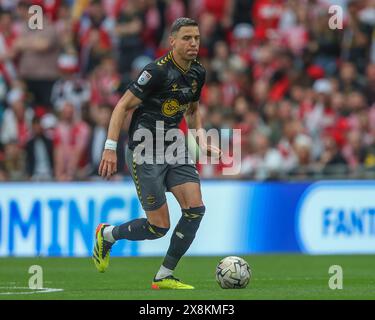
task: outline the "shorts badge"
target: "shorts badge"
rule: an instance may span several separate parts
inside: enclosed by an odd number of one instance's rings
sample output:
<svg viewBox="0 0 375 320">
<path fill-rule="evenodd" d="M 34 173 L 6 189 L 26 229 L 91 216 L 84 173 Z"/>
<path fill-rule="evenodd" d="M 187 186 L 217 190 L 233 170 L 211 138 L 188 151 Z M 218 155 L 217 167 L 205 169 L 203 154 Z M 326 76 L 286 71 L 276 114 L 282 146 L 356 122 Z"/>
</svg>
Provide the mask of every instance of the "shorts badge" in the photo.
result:
<svg viewBox="0 0 375 320">
<path fill-rule="evenodd" d="M 155 202 L 155 196 L 153 195 L 148 195 L 146 198 L 147 202 L 149 205 L 153 205 Z"/>
</svg>

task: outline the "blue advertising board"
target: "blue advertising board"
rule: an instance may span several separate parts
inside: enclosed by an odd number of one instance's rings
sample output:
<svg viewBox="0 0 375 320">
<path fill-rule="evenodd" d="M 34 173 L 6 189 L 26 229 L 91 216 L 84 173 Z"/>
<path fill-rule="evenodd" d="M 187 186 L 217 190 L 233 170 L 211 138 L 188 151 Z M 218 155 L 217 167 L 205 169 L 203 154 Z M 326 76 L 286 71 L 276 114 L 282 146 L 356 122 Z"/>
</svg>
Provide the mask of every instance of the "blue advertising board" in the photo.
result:
<svg viewBox="0 0 375 320">
<path fill-rule="evenodd" d="M 375 253 L 375 182 L 349 181 L 341 182 L 337 181 L 308 183 L 263 183 L 232 181 L 202 181 L 203 199 L 207 209 L 196 238 L 188 252 L 191 255 L 223 255 L 298 252 L 315 254 Z M 145 215 L 140 206 L 134 186 L 131 181 L 120 182 L 64 183 L 0 183 L 0 256 L 90 256 L 94 243 L 94 234 L 96 225 L 101 222 L 119 224 Z M 177 201 L 168 192 L 167 196 L 172 228 L 166 236 L 158 240 L 137 242 L 133 241 L 120 241 L 113 248 L 113 256 L 163 256 L 168 247 L 171 233 L 181 214 Z"/>
</svg>

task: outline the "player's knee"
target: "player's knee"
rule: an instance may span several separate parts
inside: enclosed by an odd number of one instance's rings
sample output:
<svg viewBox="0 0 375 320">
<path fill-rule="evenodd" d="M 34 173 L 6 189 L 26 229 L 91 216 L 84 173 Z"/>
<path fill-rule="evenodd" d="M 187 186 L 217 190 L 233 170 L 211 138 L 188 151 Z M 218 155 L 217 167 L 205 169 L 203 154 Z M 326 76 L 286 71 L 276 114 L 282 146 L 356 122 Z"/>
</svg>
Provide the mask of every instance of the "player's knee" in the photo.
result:
<svg viewBox="0 0 375 320">
<path fill-rule="evenodd" d="M 204 205 L 203 204 L 195 207 L 191 207 L 187 209 L 182 209 L 182 213 L 185 218 L 193 220 L 200 220 L 202 219 L 206 209 Z"/>
<path fill-rule="evenodd" d="M 166 235 L 169 230 L 169 223 L 167 227 L 163 227 L 154 225 L 147 222 L 147 227 L 149 232 L 149 236 L 146 238 L 150 240 L 157 239 L 158 239 Z"/>
<path fill-rule="evenodd" d="M 204 214 L 205 212 L 205 206 L 199 206 L 197 207 L 191 207 L 187 209 L 182 209 L 182 218 L 179 223 L 177 227 L 177 231 L 182 234 L 183 234 L 184 237 L 184 241 L 191 242 L 195 237 L 197 230 L 198 230 Z"/>
<path fill-rule="evenodd" d="M 159 228 L 168 229 L 170 228 L 170 223 L 169 218 L 165 218 L 157 217 L 159 218 L 152 217 L 148 217 L 147 221 L 148 219 L 149 224 Z"/>
</svg>

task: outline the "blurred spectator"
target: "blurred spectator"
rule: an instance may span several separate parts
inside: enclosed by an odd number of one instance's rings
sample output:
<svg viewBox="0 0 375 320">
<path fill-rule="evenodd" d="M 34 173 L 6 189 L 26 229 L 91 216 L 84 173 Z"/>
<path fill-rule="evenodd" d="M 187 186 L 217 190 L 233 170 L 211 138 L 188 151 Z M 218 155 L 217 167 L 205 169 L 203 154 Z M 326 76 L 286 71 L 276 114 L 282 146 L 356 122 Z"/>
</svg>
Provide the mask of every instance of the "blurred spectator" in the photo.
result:
<svg viewBox="0 0 375 320">
<path fill-rule="evenodd" d="M 221 27 L 217 22 L 215 18 L 215 15 L 209 12 L 203 11 L 200 15 L 198 20 L 200 31 L 201 36 L 200 45 L 200 55 L 204 57 L 213 57 L 215 43 L 220 40 L 225 40 L 224 33 Z"/>
<path fill-rule="evenodd" d="M 87 149 L 90 130 L 88 125 L 77 117 L 74 106 L 70 103 L 66 102 L 61 109 L 58 124 L 56 128 L 54 140 L 54 162 L 55 176 L 58 181 L 69 181 L 81 178 L 86 174 L 87 156 Z"/>
<path fill-rule="evenodd" d="M 259 132 L 257 132 L 250 136 L 249 142 L 250 149 L 252 150 L 251 154 L 245 155 L 241 164 L 241 177 L 250 177 L 254 178 L 258 180 L 277 179 L 281 171 L 282 165 L 283 160 L 281 155 L 277 149 L 270 147 L 269 140 L 267 136 Z"/>
<path fill-rule="evenodd" d="M 375 60 L 374 63 L 367 66 L 366 75 L 367 73 L 367 83 L 365 87 L 364 92 L 366 96 L 368 105 L 371 106 L 375 104 Z"/>
<path fill-rule="evenodd" d="M 3 159 L 1 159 L 0 162 L 0 181 L 2 182 L 6 182 L 8 180 L 7 171 L 4 164 Z"/>
<path fill-rule="evenodd" d="M 212 82 L 207 84 L 204 88 L 206 90 L 203 90 L 202 95 L 202 103 L 206 106 L 208 110 L 219 107 L 225 108 L 224 107 L 222 103 L 223 99 L 220 83 L 218 81 L 214 81 Z"/>
<path fill-rule="evenodd" d="M 354 90 L 358 90 L 362 89 L 362 85 L 361 84 L 358 80 L 358 74 L 356 68 L 354 64 L 349 62 L 345 62 L 340 68 L 339 87 L 340 91 L 344 92 L 345 93 L 349 93 Z"/>
<path fill-rule="evenodd" d="M 41 124 L 41 119 L 34 116 L 32 124 L 32 135 L 31 139 L 27 142 L 26 147 L 26 168 L 27 174 L 31 180 L 38 181 L 51 180 L 53 176 L 53 141 L 45 134 L 43 126 Z"/>
<path fill-rule="evenodd" d="M 255 32 L 256 36 L 259 40 L 263 40 L 271 38 L 274 36 L 274 32 L 278 27 L 279 22 L 283 12 L 283 5 L 282 0 L 255 0 L 253 10 L 253 20 L 256 27 Z"/>
<path fill-rule="evenodd" d="M 254 84 L 252 90 L 253 88 L 252 94 L 253 100 L 257 110 L 259 110 L 263 109 L 264 105 L 267 103 L 270 89 L 269 82 L 265 80 L 257 80 Z"/>
<path fill-rule="evenodd" d="M 66 55 L 73 56 L 78 60 L 78 48 L 76 48 L 76 40 L 74 32 L 74 26 L 73 20 L 71 14 L 71 10 L 67 3 L 64 1 L 58 9 L 56 22 L 55 20 L 56 29 L 60 37 L 60 45 L 61 47 L 59 59 L 62 54 L 62 56 Z M 77 64 L 75 71 L 78 71 L 78 66 Z"/>
<path fill-rule="evenodd" d="M 304 118 L 304 123 L 308 132 L 312 138 L 314 142 L 313 154 L 314 158 L 318 156 L 321 152 L 321 133 L 328 127 L 333 126 L 335 119 L 335 114 L 334 114 L 330 104 L 330 96 L 333 90 L 332 83 L 327 79 L 320 79 L 315 81 L 313 87 L 314 93 L 315 103 L 310 111 L 305 113 Z"/>
<path fill-rule="evenodd" d="M 348 133 L 348 141 L 346 145 L 344 146 L 343 151 L 343 155 L 346 160 L 346 161 L 350 168 L 354 170 L 358 168 L 364 161 L 365 157 L 365 149 L 362 138 L 362 132 L 358 131 L 352 131 Z"/>
<path fill-rule="evenodd" d="M 291 174 L 293 178 L 304 179 L 312 178 L 315 173 L 315 171 L 313 167 L 312 154 L 311 150 L 312 146 L 312 140 L 308 135 L 300 134 L 295 138 L 293 147 L 296 157 L 296 161 L 294 167 L 290 170 L 289 174 Z"/>
<path fill-rule="evenodd" d="M 347 162 L 341 154 L 340 150 L 338 148 L 336 141 L 331 137 L 327 135 L 322 138 L 323 146 L 323 150 L 320 157 L 319 162 L 322 168 L 321 172 L 328 175 L 331 174 L 345 174 L 349 171 L 346 166 Z"/>
<path fill-rule="evenodd" d="M 313 62 L 317 65 L 321 66 L 324 70 L 326 75 L 330 76 L 335 74 L 337 70 L 337 60 L 341 53 L 341 49 L 340 45 L 342 42 L 342 31 L 338 29 L 338 30 L 329 28 L 329 21 L 330 17 L 327 7 L 323 7 L 318 11 L 318 15 L 316 19 L 312 25 L 311 23 L 310 35 L 311 39 L 309 43 L 309 49 L 312 53 L 314 58 Z"/>
<path fill-rule="evenodd" d="M 371 170 L 374 171 L 375 169 L 375 143 L 373 143 L 373 144 L 367 147 L 364 153 L 364 165 L 367 170 Z"/>
<path fill-rule="evenodd" d="M 337 93 L 332 94 L 330 103 L 332 108 L 336 114 L 341 116 L 346 117 L 350 114 L 350 110 L 348 110 L 347 102 L 344 94 L 340 92 L 335 92 Z"/>
<path fill-rule="evenodd" d="M 276 145 L 280 140 L 282 136 L 282 123 L 279 119 L 277 113 L 277 107 L 276 103 L 272 102 L 269 102 L 264 106 L 263 113 L 265 124 L 269 129 L 269 136 L 271 145 Z"/>
<path fill-rule="evenodd" d="M 90 81 L 91 91 L 91 97 L 90 101 L 93 106 L 96 106 L 106 104 L 114 107 L 121 96 L 121 92 L 119 91 L 121 84 L 121 77 L 116 68 L 116 64 L 114 59 L 107 55 L 101 62 L 92 73 Z"/>
<path fill-rule="evenodd" d="M 124 6 L 117 20 L 117 24 L 115 29 L 117 37 L 119 38 L 119 69 L 120 73 L 130 72 L 132 61 L 143 53 L 145 49 L 144 44 L 142 40 L 142 31 L 143 29 L 141 12 L 138 11 L 136 4 L 134 0 L 128 0 Z"/>
<path fill-rule="evenodd" d="M 355 63 L 356 66 L 360 73 L 364 72 L 366 65 L 365 61 L 369 58 L 370 50 L 369 52 L 373 26 L 369 25 L 366 20 L 361 20 L 360 15 L 362 4 L 363 1 L 350 0 L 348 4 L 348 22 L 346 28 L 344 28 L 344 36 L 342 44 L 342 51 L 343 49 L 342 57 L 346 60 Z"/>
<path fill-rule="evenodd" d="M 272 75 L 271 81 L 270 96 L 270 100 L 275 101 L 279 101 L 286 97 L 290 87 L 291 71 L 293 67 L 293 60 L 291 52 L 282 50 L 277 53 L 278 57 L 277 64 L 276 64 L 274 73 Z"/>
<path fill-rule="evenodd" d="M 230 56 L 228 44 L 224 41 L 217 41 L 214 47 L 214 56 L 211 65 L 213 73 L 214 71 L 217 75 L 218 74 L 217 78 L 221 79 L 220 73 L 229 67 L 229 63 Z"/>
<path fill-rule="evenodd" d="M 8 100 L 10 107 L 5 110 L 2 118 L 2 122 L 0 128 L 0 142 L 3 144 L 7 144 L 12 141 L 16 141 L 23 148 L 26 144 L 26 143 L 30 136 L 31 128 L 31 124 L 34 113 L 31 109 L 26 107 L 22 93 L 18 91 L 13 91 L 14 94 L 11 94 Z"/>
<path fill-rule="evenodd" d="M 291 120 L 284 123 L 283 132 L 283 136 L 279 142 L 277 147 L 283 159 L 283 168 L 287 171 L 289 171 L 297 165 L 298 161 L 297 156 L 294 149 L 294 146 L 296 142 L 296 137 L 301 135 L 303 130 L 301 121 L 296 120 Z"/>
<path fill-rule="evenodd" d="M 240 23 L 248 23 L 253 24 L 252 21 L 252 8 L 254 1 L 255 0 L 234 0 L 233 7 L 233 11 L 232 9 L 233 14 L 232 19 L 233 25 L 236 25 Z"/>
<path fill-rule="evenodd" d="M 162 13 L 159 11 L 158 2 L 157 0 L 148 0 L 144 1 L 138 2 L 140 6 L 141 10 L 143 10 L 143 28 L 142 37 L 145 45 L 151 50 L 155 51 L 159 45 L 162 38 L 163 32 L 163 22 Z"/>
<path fill-rule="evenodd" d="M 308 10 L 306 4 L 302 1 L 292 0 L 286 2 L 286 7 L 282 14 L 279 26 L 280 31 L 279 40 L 282 44 L 284 44 L 296 55 L 300 55 L 307 46 L 309 40 L 308 19 Z"/>
<path fill-rule="evenodd" d="M 19 146 L 18 141 L 10 140 L 5 144 L 4 149 L 4 155 L 5 153 L 4 162 L 4 167 L 6 174 L 6 179 L 12 181 L 21 181 L 26 179 L 25 160 L 25 151 Z"/>
<path fill-rule="evenodd" d="M 17 34 L 13 27 L 12 20 L 12 15 L 10 11 L 0 11 L 0 73 L 5 81 L 5 82 L 9 84 L 16 79 L 17 73 L 15 66 L 12 60 L 13 47 L 16 39 L 17 38 Z"/>
<path fill-rule="evenodd" d="M 81 110 L 82 106 L 90 101 L 91 94 L 91 90 L 90 85 L 87 80 L 78 76 L 75 72 L 78 67 L 78 62 L 77 57 L 68 55 L 60 56 L 58 62 L 61 73 L 61 78 L 53 85 L 51 99 L 54 109 L 59 112 L 65 102 L 68 101 L 73 104 L 79 116 L 81 114 Z"/>
<path fill-rule="evenodd" d="M 89 74 L 100 62 L 103 56 L 111 52 L 113 44 L 111 37 L 112 32 L 114 32 L 115 24 L 109 17 L 106 17 L 102 4 L 100 0 L 92 0 L 87 9 L 87 13 L 83 15 L 78 25 L 78 30 L 76 30 L 79 36 L 81 70 L 84 75 Z"/>
<path fill-rule="evenodd" d="M 50 100 L 52 87 L 59 75 L 57 64 L 57 60 L 60 48 L 59 37 L 57 33 L 56 26 L 45 16 L 43 20 L 43 26 L 42 30 L 33 30 L 28 27 L 28 5 L 22 1 L 19 5 L 19 11 L 21 15 L 22 27 L 20 35 L 16 40 L 14 44 L 14 51 L 19 60 L 19 74 L 26 82 L 29 90 L 33 96 L 33 101 L 36 106 L 42 105 L 45 109 L 50 107 Z"/>
<path fill-rule="evenodd" d="M 253 46 L 254 31 L 253 27 L 247 23 L 240 23 L 234 27 L 232 35 L 233 37 L 231 45 L 231 49 L 236 55 L 239 58 L 248 65 L 253 62 L 253 58 L 254 44 Z"/>
<path fill-rule="evenodd" d="M 7 89 L 7 88 L 4 77 L 0 74 L 0 123 L 2 122 L 2 118 L 5 106 L 6 93 Z"/>
</svg>

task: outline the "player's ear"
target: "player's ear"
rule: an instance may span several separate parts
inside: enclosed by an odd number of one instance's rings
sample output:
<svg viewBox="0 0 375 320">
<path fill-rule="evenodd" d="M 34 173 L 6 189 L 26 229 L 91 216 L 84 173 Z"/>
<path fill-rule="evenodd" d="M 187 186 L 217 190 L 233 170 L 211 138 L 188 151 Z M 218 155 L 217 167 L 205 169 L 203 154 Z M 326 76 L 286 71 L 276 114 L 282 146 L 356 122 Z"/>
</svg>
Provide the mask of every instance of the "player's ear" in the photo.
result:
<svg viewBox="0 0 375 320">
<path fill-rule="evenodd" d="M 176 38 L 176 33 L 174 33 L 170 35 L 169 38 L 169 42 L 171 47 L 173 48 L 175 46 Z"/>
</svg>

